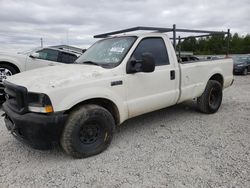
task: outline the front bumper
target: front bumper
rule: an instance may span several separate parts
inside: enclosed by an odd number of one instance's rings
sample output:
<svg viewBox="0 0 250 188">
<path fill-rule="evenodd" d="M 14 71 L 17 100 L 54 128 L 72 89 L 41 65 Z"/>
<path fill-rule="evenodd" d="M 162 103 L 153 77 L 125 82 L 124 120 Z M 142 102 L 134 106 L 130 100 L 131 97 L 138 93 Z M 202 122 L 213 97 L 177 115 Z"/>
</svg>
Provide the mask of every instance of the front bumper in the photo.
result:
<svg viewBox="0 0 250 188">
<path fill-rule="evenodd" d="M 67 116 L 67 115 L 62 113 L 43 114 L 35 113 L 31 113 L 19 114 L 10 109 L 5 102 L 2 106 L 5 113 L 5 123 L 7 128 L 17 139 L 26 143 L 32 147 L 36 149 L 48 149 L 59 142 L 60 138 Z"/>
</svg>

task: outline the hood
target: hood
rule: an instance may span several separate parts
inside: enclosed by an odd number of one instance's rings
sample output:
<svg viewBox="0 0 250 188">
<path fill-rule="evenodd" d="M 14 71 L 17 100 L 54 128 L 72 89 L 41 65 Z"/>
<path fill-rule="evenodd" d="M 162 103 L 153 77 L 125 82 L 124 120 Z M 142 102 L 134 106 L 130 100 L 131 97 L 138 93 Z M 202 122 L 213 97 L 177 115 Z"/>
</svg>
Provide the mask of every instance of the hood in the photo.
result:
<svg viewBox="0 0 250 188">
<path fill-rule="evenodd" d="M 15 52 L 6 52 L 0 51 L 0 56 L 4 56 L 15 57 L 26 56 L 26 55 Z"/>
<path fill-rule="evenodd" d="M 105 69 L 101 67 L 92 65 L 72 64 L 62 64 L 62 65 L 46 67 L 32 70 L 17 74 L 13 76 L 7 78 L 7 82 L 8 81 L 14 84 L 26 87 L 29 91 L 38 92 L 47 91 L 55 88 L 62 87 L 78 83 L 82 83 L 94 80 L 103 77 L 105 72 L 110 72 L 111 69 Z"/>
</svg>

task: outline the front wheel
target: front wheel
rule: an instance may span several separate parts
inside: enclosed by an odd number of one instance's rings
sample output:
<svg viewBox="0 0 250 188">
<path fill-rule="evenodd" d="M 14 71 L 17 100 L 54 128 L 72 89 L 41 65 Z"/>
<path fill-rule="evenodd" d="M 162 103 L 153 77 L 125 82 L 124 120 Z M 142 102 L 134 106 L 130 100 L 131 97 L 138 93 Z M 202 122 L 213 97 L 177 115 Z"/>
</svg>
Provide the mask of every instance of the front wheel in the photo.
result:
<svg viewBox="0 0 250 188">
<path fill-rule="evenodd" d="M 100 106 L 96 105 L 84 105 L 77 108 L 71 112 L 65 125 L 61 138 L 61 145 L 65 152 L 75 158 L 83 158 L 98 154 L 105 150 L 111 142 L 113 135 L 115 127 L 115 122 L 113 117 L 108 110 Z"/>
<path fill-rule="evenodd" d="M 208 114 L 217 112 L 221 104 L 222 100 L 222 95 L 223 97 L 222 90 L 222 85 L 217 81 L 213 80 L 209 80 L 206 87 L 204 92 L 203 93 L 199 98 L 198 96 L 197 103 L 198 107 L 201 112 L 206 113 Z"/>
</svg>

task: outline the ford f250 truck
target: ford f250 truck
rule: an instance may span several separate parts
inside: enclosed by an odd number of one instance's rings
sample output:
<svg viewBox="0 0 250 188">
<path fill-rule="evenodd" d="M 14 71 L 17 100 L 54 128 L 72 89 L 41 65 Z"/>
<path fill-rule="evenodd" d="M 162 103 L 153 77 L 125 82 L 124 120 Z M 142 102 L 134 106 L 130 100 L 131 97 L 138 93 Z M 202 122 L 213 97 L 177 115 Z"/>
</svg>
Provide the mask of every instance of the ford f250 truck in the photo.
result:
<svg viewBox="0 0 250 188">
<path fill-rule="evenodd" d="M 96 42 L 73 64 L 67 64 L 60 66 L 43 68 L 43 70 L 32 70 L 10 77 L 4 82 L 7 101 L 2 105 L 5 113 L 5 122 L 7 127 L 15 137 L 38 149 L 46 149 L 58 142 L 66 153 L 76 158 L 88 157 L 102 152 L 109 146 L 114 133 L 115 127 L 130 118 L 196 98 L 198 107 L 200 111 L 208 114 L 215 113 L 220 107 L 222 100 L 223 90 L 231 85 L 233 81 L 233 60 L 229 59 L 198 61 L 178 63 L 175 50 L 166 34 L 159 32 L 138 34 L 110 36 Z"/>
</svg>

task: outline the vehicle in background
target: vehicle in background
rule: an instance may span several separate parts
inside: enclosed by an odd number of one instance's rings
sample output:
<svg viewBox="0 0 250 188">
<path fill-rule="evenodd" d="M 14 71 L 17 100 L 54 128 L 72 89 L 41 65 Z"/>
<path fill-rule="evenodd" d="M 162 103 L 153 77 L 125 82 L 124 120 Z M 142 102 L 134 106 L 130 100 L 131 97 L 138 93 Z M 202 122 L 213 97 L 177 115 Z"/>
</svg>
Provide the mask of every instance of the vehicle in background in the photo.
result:
<svg viewBox="0 0 250 188">
<path fill-rule="evenodd" d="M 209 56 L 205 59 L 210 60 L 215 60 L 222 59 L 216 56 Z"/>
<path fill-rule="evenodd" d="M 81 158 L 97 154 L 105 150 L 110 144 L 116 127 L 128 119 L 146 113 L 197 98 L 197 106 L 201 112 L 209 114 L 215 113 L 220 107 L 224 90 L 233 84 L 233 59 L 227 58 L 214 61 L 212 60 L 185 62 L 178 63 L 175 50 L 169 38 L 161 32 L 162 28 L 158 28 L 159 32 L 141 34 L 110 36 L 102 33 L 103 39 L 97 42 L 72 64 L 29 71 L 10 77 L 4 82 L 7 99 L 3 106 L 6 127 L 15 137 L 19 138 L 37 149 L 48 149 L 55 143 L 60 143 L 65 152 L 74 157 Z M 119 31 L 111 34 L 123 33 Z"/>
<path fill-rule="evenodd" d="M 178 62 L 182 62 L 195 61 L 201 60 L 201 59 L 195 56 L 194 56 L 193 52 L 189 51 L 176 51 L 176 55 L 177 55 Z"/>
<path fill-rule="evenodd" d="M 245 56 L 247 57 L 235 57 L 233 58 L 234 66 L 233 70 L 234 74 L 238 74 L 247 75 L 248 73 L 249 71 L 250 73 L 250 56 Z"/>
<path fill-rule="evenodd" d="M 52 48 L 62 49 L 62 50 L 75 52 L 76 53 L 80 53 L 81 54 L 87 50 L 85 49 L 84 49 L 72 46 L 66 45 L 57 45 L 53 46 L 49 46 Z"/>
<path fill-rule="evenodd" d="M 82 53 L 81 51 L 75 51 L 68 49 L 59 48 L 53 47 L 48 47 L 46 48 L 36 48 L 28 51 L 16 53 L 0 53 L 0 96 L 3 95 L 3 81 L 7 76 L 11 76 L 17 73 L 33 69 L 49 66 L 59 65 L 63 63 L 70 64 L 74 62 Z"/>
<path fill-rule="evenodd" d="M 179 63 L 180 62 L 184 62 L 193 61 L 198 61 L 201 60 L 197 57 L 193 55 L 181 55 L 180 59 L 178 54 L 177 56 L 178 58 Z"/>
</svg>

